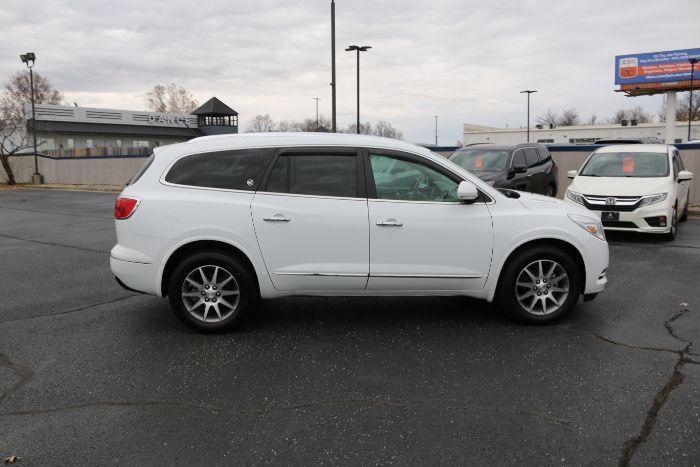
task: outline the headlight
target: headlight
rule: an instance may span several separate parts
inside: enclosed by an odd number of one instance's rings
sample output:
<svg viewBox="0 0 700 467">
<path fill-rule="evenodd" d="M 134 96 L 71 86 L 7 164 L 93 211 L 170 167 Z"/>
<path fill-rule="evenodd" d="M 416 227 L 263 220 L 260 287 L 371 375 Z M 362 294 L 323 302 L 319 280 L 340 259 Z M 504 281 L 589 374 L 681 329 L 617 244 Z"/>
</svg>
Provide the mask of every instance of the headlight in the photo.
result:
<svg viewBox="0 0 700 467">
<path fill-rule="evenodd" d="M 574 222 L 582 228 L 591 234 L 604 241 L 605 241 L 605 236 L 602 224 L 599 220 L 586 216 L 575 214 L 568 214 L 568 217 Z"/>
<path fill-rule="evenodd" d="M 567 197 L 577 203 L 584 205 L 584 200 L 582 195 L 578 193 L 568 190 L 567 191 Z"/>
<path fill-rule="evenodd" d="M 664 201 L 667 197 L 667 193 L 658 193 L 660 194 L 649 195 L 644 197 L 641 201 L 639 207 L 647 206 L 648 205 L 653 204 Z"/>
</svg>

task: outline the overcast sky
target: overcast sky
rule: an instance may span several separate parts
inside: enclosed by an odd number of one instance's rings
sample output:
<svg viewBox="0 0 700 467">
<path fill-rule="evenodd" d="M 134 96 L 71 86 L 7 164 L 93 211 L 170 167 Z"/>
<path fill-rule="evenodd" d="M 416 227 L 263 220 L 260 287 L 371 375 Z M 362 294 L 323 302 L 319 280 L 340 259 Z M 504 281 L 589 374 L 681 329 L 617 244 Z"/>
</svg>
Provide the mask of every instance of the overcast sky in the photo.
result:
<svg viewBox="0 0 700 467">
<path fill-rule="evenodd" d="M 406 141 L 433 142 L 434 115 L 439 114 L 440 144 L 451 145 L 461 138 L 463 123 L 516 127 L 525 125 L 525 98 L 520 89 L 538 89 L 532 100 L 532 117 L 549 109 L 576 108 L 585 119 L 592 113 L 608 119 L 617 109 L 641 105 L 655 115 L 661 105 L 661 96 L 628 98 L 614 92 L 614 55 L 700 47 L 700 0 L 526 0 L 498 1 L 336 0 L 338 123 L 343 127 L 355 119 L 355 55 L 343 50 L 349 44 L 370 45 L 374 48 L 362 55 L 362 121 L 388 120 L 403 131 Z M 190 89 L 201 104 L 214 94 L 239 112 L 243 131 L 252 115 L 268 112 L 274 119 L 299 120 L 314 116 L 314 97 L 321 97 L 320 113 L 330 116 L 330 43 L 329 0 L 203 0 L 199 1 L 111 0 L 0 0 L 0 80 L 23 68 L 18 55 L 28 50 L 37 53 L 36 70 L 49 77 L 69 102 L 85 106 L 144 110 L 144 94 L 156 84 L 174 82 Z"/>
</svg>

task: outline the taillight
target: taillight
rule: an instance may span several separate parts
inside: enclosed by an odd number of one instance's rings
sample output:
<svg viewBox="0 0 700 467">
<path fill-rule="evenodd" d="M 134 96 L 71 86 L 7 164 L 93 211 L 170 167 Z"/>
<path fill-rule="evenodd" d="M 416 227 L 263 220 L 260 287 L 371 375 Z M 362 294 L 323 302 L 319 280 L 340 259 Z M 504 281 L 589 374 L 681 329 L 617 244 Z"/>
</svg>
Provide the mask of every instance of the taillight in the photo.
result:
<svg viewBox="0 0 700 467">
<path fill-rule="evenodd" d="M 114 212 L 114 218 L 118 220 L 122 219 L 126 219 L 130 217 L 134 212 L 139 203 L 139 200 L 133 198 L 123 197 L 118 197 L 115 203 Z"/>
</svg>

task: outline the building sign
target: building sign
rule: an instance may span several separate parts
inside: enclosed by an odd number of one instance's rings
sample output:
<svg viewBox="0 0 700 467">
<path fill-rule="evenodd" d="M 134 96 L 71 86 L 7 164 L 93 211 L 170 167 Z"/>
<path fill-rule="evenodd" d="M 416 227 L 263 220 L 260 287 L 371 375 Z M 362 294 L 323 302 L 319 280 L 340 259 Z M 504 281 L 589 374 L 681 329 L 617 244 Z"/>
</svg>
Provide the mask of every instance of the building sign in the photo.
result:
<svg viewBox="0 0 700 467">
<path fill-rule="evenodd" d="M 615 84 L 621 85 L 632 84 L 689 81 L 691 69 L 690 58 L 700 58 L 700 48 L 637 54 L 621 55 L 615 57 Z M 700 79 L 700 64 L 696 64 L 694 74 L 694 80 Z"/>
<path fill-rule="evenodd" d="M 183 116 L 175 115 L 152 115 L 152 114 L 148 116 L 148 122 L 151 123 L 170 124 L 174 124 L 187 125 L 187 117 Z"/>
</svg>

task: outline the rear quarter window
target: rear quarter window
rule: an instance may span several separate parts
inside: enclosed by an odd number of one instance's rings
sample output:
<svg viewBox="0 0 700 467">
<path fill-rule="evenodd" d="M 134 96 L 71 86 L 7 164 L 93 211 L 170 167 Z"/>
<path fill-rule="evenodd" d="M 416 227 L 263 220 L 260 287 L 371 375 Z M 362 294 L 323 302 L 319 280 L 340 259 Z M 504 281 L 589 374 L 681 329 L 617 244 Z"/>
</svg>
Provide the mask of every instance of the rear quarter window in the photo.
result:
<svg viewBox="0 0 700 467">
<path fill-rule="evenodd" d="M 273 153 L 273 149 L 241 149 L 188 155 L 177 161 L 170 169 L 165 177 L 165 181 L 174 184 L 201 187 L 252 191 L 256 190 L 262 178 L 265 169 Z"/>
</svg>

